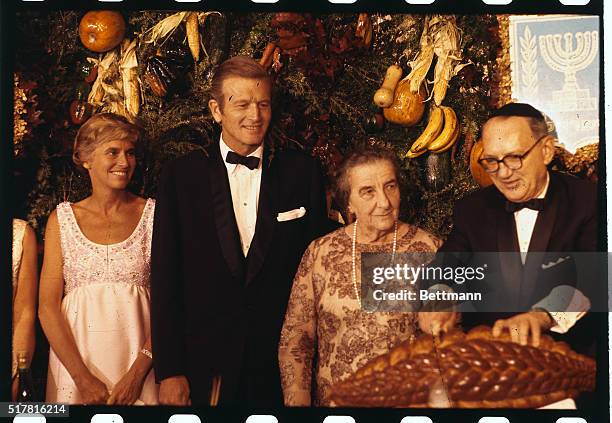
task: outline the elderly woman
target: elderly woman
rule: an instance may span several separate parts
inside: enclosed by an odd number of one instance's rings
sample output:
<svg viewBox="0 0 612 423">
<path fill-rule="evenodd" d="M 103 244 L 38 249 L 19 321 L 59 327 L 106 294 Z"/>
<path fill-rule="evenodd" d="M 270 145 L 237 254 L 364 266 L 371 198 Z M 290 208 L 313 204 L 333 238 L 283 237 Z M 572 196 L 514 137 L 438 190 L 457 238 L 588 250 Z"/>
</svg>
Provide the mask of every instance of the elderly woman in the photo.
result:
<svg viewBox="0 0 612 423">
<path fill-rule="evenodd" d="M 121 116 L 104 113 L 93 116 L 79 129 L 74 145 L 73 160 L 91 179 L 92 195 L 76 203 L 62 202 L 51 214 L 46 225 L 44 258 L 40 282 L 39 317 L 51 347 L 46 396 L 46 401 L 76 404 L 157 404 L 157 390 L 151 369 L 152 359 L 149 335 L 149 306 L 150 250 L 155 200 L 141 198 L 126 190 L 136 167 L 136 147 L 140 134 L 139 129 Z"/>
<path fill-rule="evenodd" d="M 354 152 L 347 156 L 337 172 L 336 195 L 338 202 L 357 218 L 355 222 L 312 242 L 306 251 L 296 274 L 281 335 L 279 358 L 285 406 L 311 406 L 311 392 L 314 392 L 314 405 L 330 406 L 330 387 L 354 372 L 369 361 L 403 341 L 413 339 L 420 324 L 423 330 L 435 325 L 437 331 L 449 329 L 454 323 L 454 318 L 443 320 L 433 318 L 436 313 L 424 313 L 419 323 L 419 313 L 366 312 L 361 309 L 360 284 L 361 253 L 370 252 L 402 253 L 407 252 L 435 252 L 440 244 L 439 240 L 424 230 L 398 220 L 400 204 L 397 158 L 387 150 L 368 149 Z M 316 385 L 314 390 L 311 385 L 314 361 Z"/>
</svg>

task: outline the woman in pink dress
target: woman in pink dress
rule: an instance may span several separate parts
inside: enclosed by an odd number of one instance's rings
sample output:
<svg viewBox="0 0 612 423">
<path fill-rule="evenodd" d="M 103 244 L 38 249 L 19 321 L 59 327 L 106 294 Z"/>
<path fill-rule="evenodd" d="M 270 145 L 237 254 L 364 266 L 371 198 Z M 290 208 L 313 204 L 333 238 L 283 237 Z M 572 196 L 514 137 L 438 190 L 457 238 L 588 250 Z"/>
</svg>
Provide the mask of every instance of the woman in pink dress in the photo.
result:
<svg viewBox="0 0 612 423">
<path fill-rule="evenodd" d="M 74 404 L 156 404 L 158 396 L 153 374 L 150 341 L 149 303 L 150 250 L 155 200 L 141 198 L 126 190 L 136 165 L 135 149 L 140 135 L 138 128 L 121 116 L 106 113 L 93 116 L 79 130 L 74 144 L 73 161 L 88 173 L 92 184 L 92 195 L 76 203 L 63 202 L 50 214 L 45 233 L 45 251 L 40 283 L 39 318 L 51 346 L 46 395 L 46 401 Z"/>
</svg>

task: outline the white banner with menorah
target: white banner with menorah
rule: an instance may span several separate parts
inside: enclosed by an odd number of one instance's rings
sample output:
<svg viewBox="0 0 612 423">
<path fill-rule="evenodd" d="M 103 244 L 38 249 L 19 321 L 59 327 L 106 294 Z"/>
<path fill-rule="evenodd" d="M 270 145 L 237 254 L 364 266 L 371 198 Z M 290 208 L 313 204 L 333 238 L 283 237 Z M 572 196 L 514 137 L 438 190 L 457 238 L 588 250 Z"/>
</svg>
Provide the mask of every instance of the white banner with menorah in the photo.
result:
<svg viewBox="0 0 612 423">
<path fill-rule="evenodd" d="M 510 52 L 512 75 L 512 97 L 519 101 L 529 103 L 544 112 L 554 124 L 559 143 L 572 153 L 582 146 L 599 142 L 599 110 L 600 78 L 599 55 L 600 45 L 599 32 L 599 18 L 595 16 L 549 16 L 510 16 Z"/>
</svg>

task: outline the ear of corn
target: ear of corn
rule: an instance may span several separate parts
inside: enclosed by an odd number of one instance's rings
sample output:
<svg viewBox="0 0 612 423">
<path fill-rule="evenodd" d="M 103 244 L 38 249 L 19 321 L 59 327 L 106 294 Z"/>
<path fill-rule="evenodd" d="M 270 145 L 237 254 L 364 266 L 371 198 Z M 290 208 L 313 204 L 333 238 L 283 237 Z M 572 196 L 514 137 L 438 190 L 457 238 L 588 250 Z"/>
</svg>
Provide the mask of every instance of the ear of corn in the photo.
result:
<svg viewBox="0 0 612 423">
<path fill-rule="evenodd" d="M 187 40 L 190 51 L 195 62 L 199 61 L 200 51 L 200 37 L 199 28 L 198 17 L 196 12 L 190 12 L 185 20 Z"/>
<path fill-rule="evenodd" d="M 434 53 L 434 49 L 432 44 L 428 44 L 423 47 L 414 61 L 410 63 L 411 67 L 411 71 L 406 78 L 410 80 L 410 90 L 415 93 L 419 91 L 421 85 L 425 79 L 433 61 Z"/>
<path fill-rule="evenodd" d="M 420 41 L 420 50 L 415 59 L 410 63 L 411 71 L 406 78 L 410 81 L 410 88 L 412 92 L 418 91 L 425 80 L 435 56 L 437 59 L 434 71 L 433 89 L 432 96 L 436 105 L 441 105 L 445 97 L 450 80 L 455 75 L 464 67 L 471 63 L 458 64 L 462 59 L 461 46 L 461 35 L 454 16 L 434 15 L 426 18 Z"/>
<path fill-rule="evenodd" d="M 175 31 L 177 27 L 181 24 L 189 12 L 178 12 L 174 14 L 167 17 L 160 21 L 151 28 L 146 31 L 145 34 L 146 35 L 145 40 L 146 43 L 155 43 L 166 38 L 170 34 Z"/>
<path fill-rule="evenodd" d="M 135 48 L 136 46 L 136 40 L 133 40 L 126 48 L 122 55 L 119 65 L 122 78 L 123 93 L 125 109 L 127 113 L 126 117 L 133 119 L 138 115 L 140 108 L 140 86 L 139 86 L 137 70 L 138 65 Z"/>
<path fill-rule="evenodd" d="M 434 41 L 434 51 L 437 57 L 436 67 L 434 71 L 434 79 L 433 98 L 436 105 L 440 105 L 445 97 L 450 80 L 462 68 L 468 64 L 458 65 L 456 64 L 462 60 L 461 43 L 461 34 L 459 29 L 456 24 L 456 18 L 452 16 L 435 15 L 430 22 L 432 26 L 432 37 Z"/>
<path fill-rule="evenodd" d="M 117 63 L 119 56 L 117 50 L 114 49 L 105 54 L 103 58 L 98 63 L 98 74 L 88 98 L 89 103 L 95 106 L 100 106 L 103 104 L 105 97 L 109 94 L 113 95 L 119 92 L 117 88 L 105 82 L 105 80 L 113 71 L 118 69 L 118 65 Z M 123 89 L 120 86 L 119 89 Z"/>
<path fill-rule="evenodd" d="M 414 93 L 418 92 L 431 66 L 434 55 L 434 48 L 433 41 L 429 33 L 429 24 L 430 18 L 426 15 L 423 30 L 420 40 L 420 50 L 414 60 L 410 62 L 411 71 L 405 79 L 410 80 L 410 90 Z"/>
<path fill-rule="evenodd" d="M 202 30 L 206 24 L 206 19 L 207 21 L 208 16 L 213 15 L 223 16 L 222 12 L 216 11 L 210 11 L 206 12 L 199 12 L 197 15 L 199 25 L 202 27 Z M 208 52 L 207 52 L 201 37 L 199 37 L 200 42 L 202 50 L 205 56 L 208 56 Z"/>
</svg>

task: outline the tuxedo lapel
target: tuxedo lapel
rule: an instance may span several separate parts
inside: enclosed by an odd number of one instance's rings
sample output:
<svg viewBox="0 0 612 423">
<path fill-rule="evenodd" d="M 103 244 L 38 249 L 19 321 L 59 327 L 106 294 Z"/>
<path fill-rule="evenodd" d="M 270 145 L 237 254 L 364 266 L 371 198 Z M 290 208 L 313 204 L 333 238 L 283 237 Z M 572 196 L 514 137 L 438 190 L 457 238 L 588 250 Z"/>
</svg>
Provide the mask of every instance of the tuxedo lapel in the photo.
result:
<svg viewBox="0 0 612 423">
<path fill-rule="evenodd" d="M 489 213 L 492 213 L 493 222 L 497 222 L 497 246 L 499 254 L 500 264 L 503 280 L 505 284 L 504 291 L 510 293 L 516 293 L 516 299 L 508 298 L 509 303 L 517 302 L 521 282 L 523 269 L 519 253 L 519 247 L 515 220 L 513 214 L 506 211 L 504 207 L 504 199 L 501 194 L 497 193 L 493 208 L 489 208 Z"/>
<path fill-rule="evenodd" d="M 556 218 L 559 206 L 559 191 L 556 180 L 551 173 L 550 179 L 550 183 L 545 200 L 544 210 L 539 212 L 530 241 L 529 250 L 524 268 L 523 285 L 521 295 L 526 301 L 530 298 L 536 287 L 537 280 L 545 254 L 548 250 L 549 242 Z"/>
<path fill-rule="evenodd" d="M 221 156 L 218 143 L 213 143 L 208 149 L 210 167 L 209 165 L 210 173 L 209 177 L 210 185 L 210 191 L 212 194 L 212 203 L 218 238 L 223 255 L 232 273 L 238 281 L 242 281 L 244 277 L 245 268 L 245 262 L 240 243 L 240 238 L 233 207 L 227 171 Z"/>
<path fill-rule="evenodd" d="M 246 284 L 249 284 L 256 276 L 262 268 L 264 261 L 274 235 L 275 221 L 277 207 L 276 204 L 278 192 L 278 177 L 276 174 L 276 170 L 272 162 L 268 160 L 269 150 L 265 148 L 262 163 L 262 174 L 256 224 L 254 236 L 248 253 L 247 260 Z"/>
<path fill-rule="evenodd" d="M 544 252 L 548 250 L 548 246 L 560 203 L 559 198 L 559 192 L 556 179 L 551 175 L 549 188 L 545 200 L 544 210 L 538 213 L 538 215 L 530 241 L 529 248 L 529 252 Z M 529 256 L 527 259 L 527 263 L 529 263 Z"/>
</svg>

